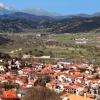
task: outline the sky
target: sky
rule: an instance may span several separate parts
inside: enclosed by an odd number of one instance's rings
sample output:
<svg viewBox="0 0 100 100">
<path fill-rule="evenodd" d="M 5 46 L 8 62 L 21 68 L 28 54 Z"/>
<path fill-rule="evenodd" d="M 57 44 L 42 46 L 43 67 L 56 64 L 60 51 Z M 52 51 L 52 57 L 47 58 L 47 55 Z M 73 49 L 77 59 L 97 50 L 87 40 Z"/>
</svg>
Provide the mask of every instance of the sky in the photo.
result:
<svg viewBox="0 0 100 100">
<path fill-rule="evenodd" d="M 58 13 L 67 15 L 72 14 L 81 14 L 79 13 L 91 14 L 96 12 L 100 12 L 100 0 L 0 0 L 0 3 L 3 3 L 14 8 L 19 10 L 23 9 L 34 8 L 41 8 L 49 11 L 50 12 L 56 12 Z"/>
</svg>

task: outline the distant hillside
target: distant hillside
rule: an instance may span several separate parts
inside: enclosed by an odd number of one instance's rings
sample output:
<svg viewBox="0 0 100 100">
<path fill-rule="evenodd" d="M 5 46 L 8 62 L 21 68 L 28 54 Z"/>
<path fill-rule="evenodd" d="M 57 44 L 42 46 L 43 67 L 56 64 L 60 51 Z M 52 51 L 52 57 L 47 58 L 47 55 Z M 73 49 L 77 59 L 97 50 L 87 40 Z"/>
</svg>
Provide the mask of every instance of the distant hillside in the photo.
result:
<svg viewBox="0 0 100 100">
<path fill-rule="evenodd" d="M 86 32 L 98 29 L 99 27 L 100 29 L 100 17 L 89 17 L 91 18 L 83 17 L 73 17 L 71 18 L 66 18 L 62 20 L 57 22 L 57 23 L 52 26 L 52 31 L 55 32 L 60 33 L 58 32 L 63 33 L 68 33 L 66 32 L 70 33 L 81 32 Z"/>
<path fill-rule="evenodd" d="M 86 32 L 98 29 L 100 28 L 100 17 L 86 17 L 76 16 L 68 17 L 64 17 L 60 19 L 60 17 L 58 18 L 54 18 L 47 16 L 40 16 L 24 13 L 20 12 L 16 12 L 14 13 L 1 15 L 0 18 L 0 32 L 27 32 L 31 31 L 33 32 L 35 30 L 39 30 L 43 29 L 45 31 L 56 33 L 68 33 L 66 32 L 70 33 L 81 32 Z"/>
<path fill-rule="evenodd" d="M 0 16 L 0 32 L 26 32 L 32 30 L 33 31 L 39 29 L 40 29 L 40 27 L 46 28 L 45 27 L 46 25 L 47 27 L 49 26 L 45 24 L 48 23 L 55 21 L 54 20 L 54 19 L 50 17 L 44 16 L 38 16 L 25 13 L 19 12 L 15 12 L 17 13 L 8 14 Z"/>
</svg>

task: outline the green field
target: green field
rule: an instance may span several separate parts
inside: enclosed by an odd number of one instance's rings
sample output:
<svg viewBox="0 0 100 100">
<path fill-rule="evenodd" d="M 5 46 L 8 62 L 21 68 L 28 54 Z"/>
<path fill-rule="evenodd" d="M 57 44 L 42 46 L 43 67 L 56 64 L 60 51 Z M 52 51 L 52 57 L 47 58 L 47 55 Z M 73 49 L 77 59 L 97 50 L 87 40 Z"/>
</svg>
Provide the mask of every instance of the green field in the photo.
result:
<svg viewBox="0 0 100 100">
<path fill-rule="evenodd" d="M 33 34 L 25 35 L 19 36 L 21 35 L 8 35 L 7 37 L 13 41 L 8 43 L 9 44 L 1 45 L 0 48 L 1 52 L 3 52 L 11 54 L 10 52 L 12 51 L 16 51 L 13 53 L 16 55 L 20 53 L 24 54 L 26 52 L 32 51 L 34 55 L 38 53 L 42 54 L 43 55 L 49 55 L 56 58 L 64 58 L 70 60 L 75 60 L 79 62 L 87 62 L 96 63 L 100 64 L 100 34 L 92 33 L 82 33 L 78 34 L 52 34 L 46 35 L 39 37 L 37 37 Z M 81 39 L 84 38 L 88 40 L 86 44 L 76 44 L 76 40 L 74 39 Z M 20 48 L 22 48 L 22 50 L 20 51 L 17 50 Z"/>
</svg>

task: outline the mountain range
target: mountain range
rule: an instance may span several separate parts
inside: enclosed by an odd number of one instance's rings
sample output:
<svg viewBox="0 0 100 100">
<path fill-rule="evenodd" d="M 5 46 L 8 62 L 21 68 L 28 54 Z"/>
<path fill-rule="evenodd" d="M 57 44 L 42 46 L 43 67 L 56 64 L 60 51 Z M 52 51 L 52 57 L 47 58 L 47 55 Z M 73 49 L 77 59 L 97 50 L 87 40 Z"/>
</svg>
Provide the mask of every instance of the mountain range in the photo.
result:
<svg viewBox="0 0 100 100">
<path fill-rule="evenodd" d="M 11 7 L 9 7 L 1 3 L 0 4 L 0 32 L 31 32 L 29 31 L 33 32 L 37 31 L 42 30 L 49 32 L 56 33 L 69 33 L 82 32 L 86 32 L 94 30 L 98 30 L 100 27 L 100 14 L 99 12 L 92 15 L 84 14 L 70 15 L 66 15 L 64 16 L 60 14 L 55 13 L 51 13 L 43 9 L 38 8 L 22 10 L 23 11 L 18 11 Z"/>
</svg>

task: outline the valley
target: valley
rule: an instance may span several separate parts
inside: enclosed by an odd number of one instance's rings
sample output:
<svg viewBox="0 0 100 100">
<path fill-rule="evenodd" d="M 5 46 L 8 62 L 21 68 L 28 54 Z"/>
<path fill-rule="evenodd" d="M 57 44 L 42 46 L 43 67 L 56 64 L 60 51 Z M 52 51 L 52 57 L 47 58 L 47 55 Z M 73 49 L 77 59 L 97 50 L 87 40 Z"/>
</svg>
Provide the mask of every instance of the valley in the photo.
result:
<svg viewBox="0 0 100 100">
<path fill-rule="evenodd" d="M 0 7 L 0 100 L 100 100 L 100 4 L 100 0 L 95 1 L 91 0 L 58 0 L 43 0 L 1 0 Z"/>
<path fill-rule="evenodd" d="M 5 37 L 6 37 L 10 40 L 9 42 L 0 46 L 0 51 L 3 52 L 7 53 L 13 56 L 17 56 L 21 54 L 22 56 L 25 53 L 29 53 L 31 51 L 34 56 L 40 56 L 36 54 L 38 53 L 42 56 L 51 56 L 51 58 L 63 58 L 71 61 L 75 61 L 79 63 L 83 62 L 92 63 L 99 65 L 100 65 L 100 51 L 99 53 L 100 47 L 100 34 L 98 33 L 85 33 L 69 34 L 71 33 L 63 34 L 53 34 L 47 33 L 49 34 L 32 33 L 28 33 L 12 34 L 11 33 L 7 35 L 6 33 Z M 19 50 L 20 49 L 22 50 Z"/>
</svg>

